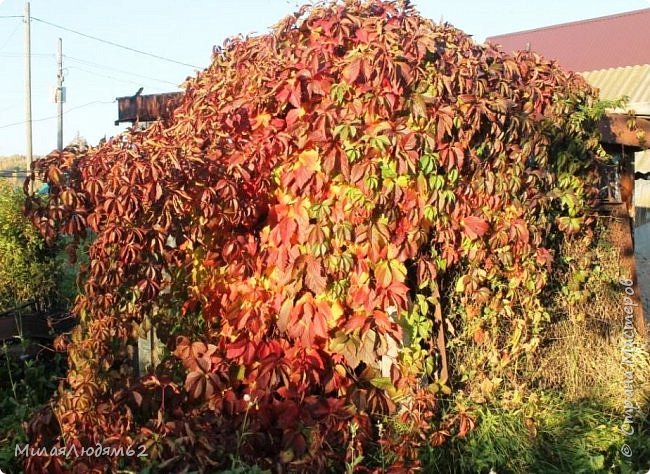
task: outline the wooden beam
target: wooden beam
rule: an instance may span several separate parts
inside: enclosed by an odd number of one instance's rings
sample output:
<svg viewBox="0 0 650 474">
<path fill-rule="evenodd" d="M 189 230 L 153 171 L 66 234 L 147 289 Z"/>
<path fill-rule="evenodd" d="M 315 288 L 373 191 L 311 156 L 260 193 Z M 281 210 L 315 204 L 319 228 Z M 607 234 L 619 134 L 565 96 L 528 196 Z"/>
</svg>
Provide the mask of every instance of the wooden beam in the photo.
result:
<svg viewBox="0 0 650 474">
<path fill-rule="evenodd" d="M 599 122 L 599 130 L 601 134 L 601 142 L 609 144 L 618 144 L 638 148 L 646 148 L 650 147 L 650 118 L 644 117 L 631 117 L 625 114 L 608 114 Z"/>
</svg>

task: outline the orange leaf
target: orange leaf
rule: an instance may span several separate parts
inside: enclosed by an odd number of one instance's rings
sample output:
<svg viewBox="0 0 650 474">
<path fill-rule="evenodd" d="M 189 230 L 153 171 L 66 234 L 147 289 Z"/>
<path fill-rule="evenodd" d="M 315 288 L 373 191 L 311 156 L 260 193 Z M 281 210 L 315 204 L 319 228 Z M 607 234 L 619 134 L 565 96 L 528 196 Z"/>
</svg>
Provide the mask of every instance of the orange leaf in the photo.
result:
<svg viewBox="0 0 650 474">
<path fill-rule="evenodd" d="M 487 231 L 489 227 L 486 221 L 482 218 L 474 216 L 468 216 L 462 219 L 462 223 L 465 230 L 466 235 L 472 240 L 482 237 Z"/>
<path fill-rule="evenodd" d="M 320 261 L 315 258 L 311 257 L 308 261 L 306 268 L 305 283 L 310 290 L 316 294 L 322 293 L 325 289 L 327 284 L 327 280 L 322 274 L 322 269 Z"/>
<path fill-rule="evenodd" d="M 361 59 L 355 59 L 354 61 L 347 65 L 344 69 L 342 73 L 344 79 L 349 83 L 354 83 L 359 76 L 361 69 Z"/>
<path fill-rule="evenodd" d="M 282 304 L 278 316 L 277 326 L 280 331 L 285 332 L 287 328 L 294 303 L 292 298 L 287 298 Z"/>
</svg>

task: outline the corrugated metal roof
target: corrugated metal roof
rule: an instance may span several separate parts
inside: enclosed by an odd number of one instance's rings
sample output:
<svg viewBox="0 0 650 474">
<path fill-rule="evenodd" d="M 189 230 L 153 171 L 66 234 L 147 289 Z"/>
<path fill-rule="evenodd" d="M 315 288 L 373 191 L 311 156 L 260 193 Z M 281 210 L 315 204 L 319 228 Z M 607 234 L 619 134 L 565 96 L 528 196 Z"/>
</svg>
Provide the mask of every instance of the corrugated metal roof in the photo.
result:
<svg viewBox="0 0 650 474">
<path fill-rule="evenodd" d="M 643 64 L 650 64 L 650 8 L 636 11 L 592 19 L 490 37 L 486 41 L 501 45 L 503 50 L 510 52 L 529 49 L 539 53 L 549 59 L 555 59 L 565 68 L 577 72 Z"/>
<path fill-rule="evenodd" d="M 650 64 L 598 70 L 581 73 L 592 86 L 599 88 L 601 98 L 606 99 L 616 99 L 622 96 L 629 96 L 628 108 L 633 110 L 640 115 L 650 115 Z"/>
</svg>

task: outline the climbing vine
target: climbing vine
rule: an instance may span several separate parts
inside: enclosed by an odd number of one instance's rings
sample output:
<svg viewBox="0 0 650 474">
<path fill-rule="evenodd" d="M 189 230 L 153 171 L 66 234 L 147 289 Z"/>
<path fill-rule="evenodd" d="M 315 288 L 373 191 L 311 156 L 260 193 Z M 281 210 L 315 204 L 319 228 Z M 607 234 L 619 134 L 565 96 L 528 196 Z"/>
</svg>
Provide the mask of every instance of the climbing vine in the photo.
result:
<svg viewBox="0 0 650 474">
<path fill-rule="evenodd" d="M 32 421 L 33 442 L 47 442 L 48 425 L 61 445 L 144 444 L 150 461 L 171 469 L 229 467 L 235 458 L 275 470 L 340 470 L 353 444 L 357 453 L 378 437 L 376 422 L 386 415 L 396 415 L 412 430 L 391 431 L 381 446 L 399 453 L 392 468 L 416 469 L 421 443 L 441 444 L 450 435 L 463 435 L 474 423 L 467 417 L 437 420 L 437 393 L 451 393 L 454 370 L 445 360 L 445 340 L 458 330 L 469 331 L 476 344 L 490 344 L 489 364 L 497 370 L 534 348 L 547 315 L 539 296 L 549 280 L 559 236 L 580 232 L 588 223 L 587 206 L 595 194 L 595 162 L 601 154 L 594 120 L 572 121 L 571 116 L 591 106 L 594 94 L 581 78 L 532 53 L 504 54 L 491 45 L 479 45 L 459 30 L 424 19 L 405 1 L 346 2 L 305 7 L 264 35 L 231 39 L 214 51 L 212 65 L 187 82 L 184 98 L 170 120 L 131 130 L 85 152 L 53 152 L 35 165 L 38 176 L 50 183 L 50 199 L 28 198 L 28 208 L 33 221 L 49 240 L 62 233 L 78 240 L 94 234 L 75 309 L 82 322 L 66 345 L 71 368 L 51 416 Z M 139 332 L 154 325 L 166 351 L 158 368 L 142 378 L 134 375 L 128 353 Z M 74 460 L 78 469 L 114 465 L 122 460 L 100 457 Z M 28 458 L 29 468 L 63 466 L 64 458 Z M 448 319 L 450 292 L 464 309 L 462 321 Z"/>
</svg>

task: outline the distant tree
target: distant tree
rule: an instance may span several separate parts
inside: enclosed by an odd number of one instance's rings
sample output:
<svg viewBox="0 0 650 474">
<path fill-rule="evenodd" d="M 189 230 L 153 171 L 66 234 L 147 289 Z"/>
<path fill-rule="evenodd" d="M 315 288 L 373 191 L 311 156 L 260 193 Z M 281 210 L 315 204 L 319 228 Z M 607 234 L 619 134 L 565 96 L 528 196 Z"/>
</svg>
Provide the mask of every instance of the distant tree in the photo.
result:
<svg viewBox="0 0 650 474">
<path fill-rule="evenodd" d="M 0 156 L 0 170 L 21 170 L 27 168 L 27 163 L 25 155 L 14 154 L 7 156 Z"/>
</svg>

